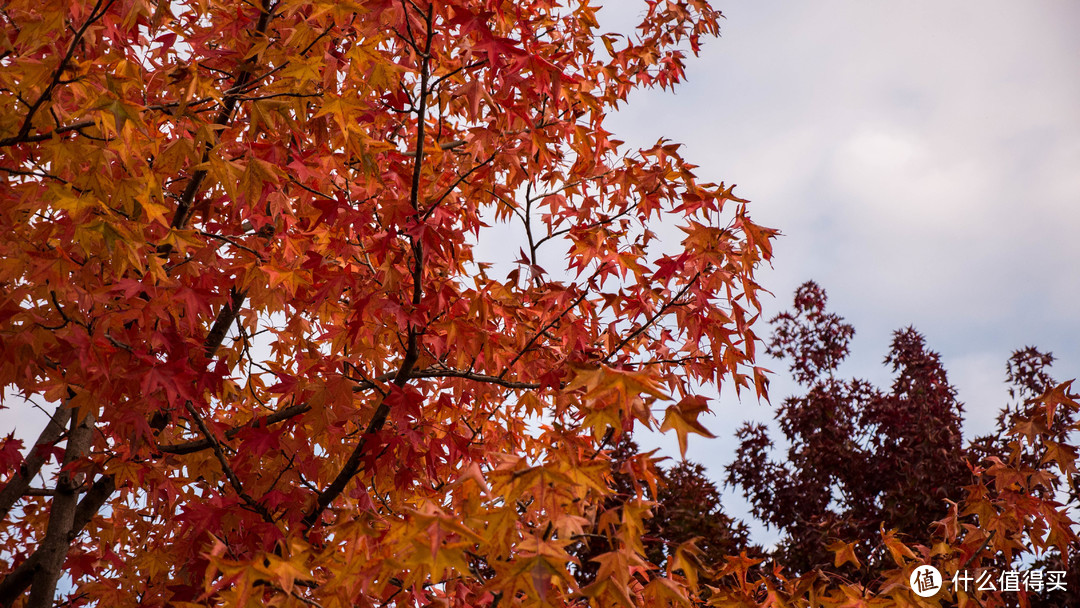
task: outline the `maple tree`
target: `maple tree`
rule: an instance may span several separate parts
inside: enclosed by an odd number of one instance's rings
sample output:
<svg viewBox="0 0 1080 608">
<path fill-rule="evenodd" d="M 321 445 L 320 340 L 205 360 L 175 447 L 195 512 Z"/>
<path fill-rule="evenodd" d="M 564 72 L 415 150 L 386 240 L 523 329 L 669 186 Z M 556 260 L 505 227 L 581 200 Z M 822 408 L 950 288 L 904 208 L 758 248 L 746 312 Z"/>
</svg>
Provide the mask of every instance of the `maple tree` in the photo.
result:
<svg viewBox="0 0 1080 608">
<path fill-rule="evenodd" d="M 640 534 L 651 504 L 642 491 L 609 509 L 612 444 L 637 425 L 703 434 L 701 386 L 727 384 L 764 393 L 764 373 L 753 365 L 758 288 L 753 270 L 770 258 L 773 231 L 755 224 L 731 188 L 699 180 L 672 142 L 630 151 L 604 129 L 604 116 L 640 87 L 669 87 L 682 80 L 684 59 L 718 31 L 720 13 L 701 0 L 645 1 L 638 30 L 626 37 L 601 32 L 591 3 L 409 0 L 299 1 L 11 0 L 0 11 L 0 376 L 4 406 L 23 414 L 41 402 L 51 419 L 31 446 L 9 435 L 1 447 L 0 605 L 51 606 L 59 596 L 72 605 L 498 606 L 686 603 L 696 592 L 694 568 L 649 563 Z M 611 540 L 593 584 L 578 586 L 568 547 L 593 527 Z M 658 224 L 682 228 L 682 242 L 657 238 Z M 642 484 L 656 483 L 655 466 L 641 461 Z M 512 263 L 509 276 L 494 273 L 492 262 Z M 498 251 L 496 260 L 477 257 L 483 247 Z"/>
</svg>

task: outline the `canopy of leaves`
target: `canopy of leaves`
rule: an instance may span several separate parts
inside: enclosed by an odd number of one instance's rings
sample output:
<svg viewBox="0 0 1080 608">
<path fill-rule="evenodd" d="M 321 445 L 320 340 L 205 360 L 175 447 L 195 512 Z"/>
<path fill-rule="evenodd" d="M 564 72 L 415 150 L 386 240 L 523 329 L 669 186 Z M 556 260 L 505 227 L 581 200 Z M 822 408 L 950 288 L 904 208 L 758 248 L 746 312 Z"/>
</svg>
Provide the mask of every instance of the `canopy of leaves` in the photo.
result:
<svg viewBox="0 0 1080 608">
<path fill-rule="evenodd" d="M 642 491 L 611 510 L 610 442 L 635 426 L 658 427 L 652 410 L 670 400 L 664 423 L 681 435 L 702 433 L 695 391 L 723 383 L 762 391 L 765 377 L 753 364 L 758 288 L 753 271 L 770 257 L 773 231 L 753 223 L 732 188 L 700 180 L 672 142 L 629 151 L 605 129 L 605 116 L 639 87 L 670 87 L 682 79 L 684 59 L 718 31 L 720 13 L 701 0 L 641 1 L 639 26 L 628 36 L 598 31 L 596 5 L 555 1 L 303 0 L 12 0 L 0 10 L 0 378 L 6 408 L 48 404 L 53 419 L 24 457 L 13 438 L 2 445 L 0 605 L 51 606 L 62 574 L 70 605 L 506 606 L 688 602 L 687 577 L 648 561 L 640 534 L 650 506 Z M 587 533 L 610 538 L 595 584 L 578 586 L 569 548 Z M 480 246 L 515 268 L 505 277 L 473 254 Z M 682 228 L 683 239 L 657 239 L 658 225 Z M 565 260 L 564 267 L 543 268 L 541 259 Z"/>
</svg>

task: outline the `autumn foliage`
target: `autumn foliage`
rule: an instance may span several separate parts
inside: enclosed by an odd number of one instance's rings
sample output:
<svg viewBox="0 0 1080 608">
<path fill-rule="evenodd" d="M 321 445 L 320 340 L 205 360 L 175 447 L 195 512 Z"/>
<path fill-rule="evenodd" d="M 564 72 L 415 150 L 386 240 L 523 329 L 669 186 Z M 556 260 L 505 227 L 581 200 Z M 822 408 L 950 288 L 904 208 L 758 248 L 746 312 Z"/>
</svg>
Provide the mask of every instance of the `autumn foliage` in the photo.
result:
<svg viewBox="0 0 1080 608">
<path fill-rule="evenodd" d="M 1007 364 L 1010 395 L 1016 400 L 1002 410 L 996 432 L 967 444 L 961 437 L 962 408 L 939 355 L 927 347 L 924 337 L 911 327 L 896 331 L 885 363 L 895 375 L 890 388 L 881 389 L 863 380 L 838 379 L 836 372 L 848 353 L 855 328 L 827 308 L 826 290 L 809 281 L 796 290 L 792 309 L 770 320 L 774 330 L 765 350 L 790 364 L 790 373 L 808 392 L 783 400 L 775 414 L 787 448 L 783 457 L 776 459 L 773 439 L 764 424 L 745 424 L 736 432 L 741 441 L 734 461 L 727 468 L 729 483 L 743 490 L 757 519 L 784 533 L 776 549 L 754 565 L 769 597 L 810 601 L 810 605 L 946 605 L 1066 607 L 1076 605 L 1080 570 L 1074 555 L 1080 546 L 1071 514 L 1078 506 L 1075 436 L 1080 429 L 1071 383 L 1058 383 L 1047 372 L 1053 356 L 1030 347 L 1015 352 Z M 919 564 L 932 564 L 945 574 L 946 586 L 932 601 L 915 597 L 906 577 Z M 1019 591 L 1004 589 L 999 577 L 1004 573 L 1033 570 L 1059 572 L 1065 582 L 1036 592 L 1018 584 Z M 958 571 L 972 577 L 988 572 L 992 585 L 969 583 L 966 592 L 950 580 Z"/>
<path fill-rule="evenodd" d="M 650 506 L 641 496 L 606 511 L 612 443 L 635 426 L 702 432 L 700 387 L 725 383 L 761 391 L 765 378 L 753 365 L 758 290 L 753 270 L 769 257 L 772 232 L 753 223 L 732 189 L 700 180 L 672 142 L 629 151 L 604 129 L 605 116 L 638 87 L 669 87 L 681 79 L 684 57 L 717 32 L 720 14 L 702 1 L 642 2 L 638 29 L 623 37 L 598 31 L 597 8 L 586 3 L 412 0 L 191 2 L 15 0 L 0 10 L 0 377 L 5 406 L 24 416 L 38 403 L 53 417 L 33 446 L 4 442 L 0 604 L 49 607 L 58 596 L 78 605 L 292 605 L 299 606 L 651 604 L 688 599 L 687 573 L 647 562 L 639 535 Z M 588 533 L 610 537 L 596 583 L 579 588 L 569 547 Z M 647 486 L 656 471 L 644 462 L 639 474 Z"/>
<path fill-rule="evenodd" d="M 932 548 L 910 548 L 889 530 L 883 538 L 895 566 L 872 591 L 832 580 L 745 575 L 756 561 L 743 555 L 710 567 L 695 539 L 652 555 L 642 540 L 662 476 L 648 455 L 613 465 L 613 447 L 635 427 L 710 435 L 699 421 L 718 385 L 764 395 L 765 373 L 754 365 L 759 288 L 753 272 L 770 259 L 773 230 L 756 225 L 730 187 L 701 180 L 673 142 L 632 151 L 605 129 L 605 116 L 641 87 L 669 87 L 682 80 L 684 59 L 718 31 L 720 13 L 701 0 L 646 0 L 637 7 L 641 25 L 626 35 L 604 33 L 590 2 L 370 0 L 344 2 L 184 0 L 10 0 L 0 10 L 0 376 L 4 406 L 22 421 L 40 405 L 51 418 L 25 446 L 12 435 L 0 444 L 0 605 L 187 606 L 663 606 L 708 601 L 718 605 L 820 605 L 881 594 L 907 598 L 895 582 L 915 558 L 974 563 L 1025 544 L 1060 546 L 1075 539 L 1051 492 L 1030 494 L 1031 486 L 1053 484 L 1046 463 L 1073 470 L 1067 446 L 1053 447 L 1038 422 L 1075 407 L 1066 384 L 1016 416 L 1029 455 L 980 465 L 963 504 L 944 515 Z M 598 536 L 594 578 L 581 582 L 583 545 Z M 630 476 L 633 493 L 615 500 L 615 473 Z"/>
</svg>

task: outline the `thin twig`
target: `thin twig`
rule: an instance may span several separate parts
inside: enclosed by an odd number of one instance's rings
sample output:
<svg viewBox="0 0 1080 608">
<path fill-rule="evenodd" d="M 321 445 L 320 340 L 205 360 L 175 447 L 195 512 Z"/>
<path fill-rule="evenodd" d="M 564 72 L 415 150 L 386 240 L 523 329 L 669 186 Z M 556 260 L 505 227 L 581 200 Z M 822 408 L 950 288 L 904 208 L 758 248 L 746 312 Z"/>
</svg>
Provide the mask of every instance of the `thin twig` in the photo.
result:
<svg viewBox="0 0 1080 608">
<path fill-rule="evenodd" d="M 610 358 L 616 354 L 632 340 L 645 331 L 670 308 L 694 285 L 701 274 L 699 270 L 674 297 L 667 302 L 658 310 L 640 327 L 627 336 L 600 361 L 606 364 Z"/>
<path fill-rule="evenodd" d="M 265 506 L 258 502 L 245 491 L 241 482 L 231 467 L 216 437 L 212 434 L 191 402 L 187 401 L 184 405 L 192 419 L 205 439 L 209 441 L 216 457 L 229 483 L 244 502 L 263 517 L 268 523 L 275 524 L 275 520 Z"/>
</svg>

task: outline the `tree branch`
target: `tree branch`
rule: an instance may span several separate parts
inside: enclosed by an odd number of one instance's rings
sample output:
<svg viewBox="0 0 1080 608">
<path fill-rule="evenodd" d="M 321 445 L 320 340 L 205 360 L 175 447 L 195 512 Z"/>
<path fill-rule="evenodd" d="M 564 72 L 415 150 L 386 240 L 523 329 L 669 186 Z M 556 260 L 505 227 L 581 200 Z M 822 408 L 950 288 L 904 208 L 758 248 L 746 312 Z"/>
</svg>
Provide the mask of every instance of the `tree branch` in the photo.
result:
<svg viewBox="0 0 1080 608">
<path fill-rule="evenodd" d="M 44 453 L 47 447 L 53 446 L 60 438 L 72 414 L 72 409 L 61 403 L 57 408 L 50 421 L 42 431 L 34 445 L 27 454 L 19 468 L 16 472 L 0 491 L 0 521 L 4 518 L 17 501 L 25 494 L 33 477 L 37 475 L 46 459 Z"/>
<path fill-rule="evenodd" d="M 46 608 L 52 606 L 58 580 L 72 541 L 91 520 L 116 489 L 115 479 L 108 475 L 100 477 L 81 500 L 77 501 L 77 485 L 69 473 L 62 470 L 51 506 L 45 538 L 33 553 L 0 582 L 0 605 L 8 606 L 15 602 L 29 586 L 30 592 L 26 608 Z M 34 104 L 17 136 L 0 141 L 0 147 L 28 141 L 29 127 L 34 114 L 59 81 L 63 69 L 89 24 L 102 16 L 115 0 L 109 0 L 103 11 L 97 13 L 103 0 L 99 0 L 91 16 L 76 35 L 67 55 L 54 75 L 54 80 Z M 204 342 L 204 351 L 208 360 L 213 358 L 225 337 L 228 327 L 234 322 L 247 293 L 233 289 L 230 301 L 219 313 Z M 214 122 L 220 125 L 227 124 L 231 119 L 237 104 L 246 93 L 245 88 L 253 79 L 253 71 L 245 65 L 227 94 Z M 81 423 L 74 427 L 65 452 L 64 467 L 87 454 L 92 437 L 93 416 L 88 414 Z M 184 228 L 190 218 L 191 206 L 207 174 L 206 170 L 199 170 L 192 175 L 185 188 L 171 223 L 174 228 Z M 270 19 L 269 0 L 263 0 L 263 7 L 255 31 L 264 34 Z M 69 131 L 88 125 L 77 124 L 52 131 Z M 159 430 L 168 423 L 164 418 L 151 425 Z M 172 248 L 161 247 L 159 253 L 168 253 Z M 47 138 L 38 135 L 34 141 L 42 141 Z M 204 154 L 203 163 L 208 159 L 208 149 Z"/>
<path fill-rule="evenodd" d="M 463 71 L 479 67 L 487 63 L 487 59 L 481 59 L 470 64 L 461 66 L 437 78 L 432 84 L 432 91 L 436 88 L 444 81 Z"/>
<path fill-rule="evenodd" d="M 49 510 L 49 520 L 44 538 L 35 553 L 40 555 L 38 566 L 33 573 L 29 597 L 25 608 L 50 608 L 53 603 L 57 584 L 74 535 L 76 514 L 78 506 L 77 489 L 79 485 L 78 475 L 71 472 L 70 468 L 85 457 L 91 445 L 95 415 L 87 412 L 81 421 L 75 417 L 71 418 L 71 431 L 64 454 L 63 464 L 56 487 L 56 492 Z"/>
<path fill-rule="evenodd" d="M 586 298 L 588 294 L 588 290 L 584 290 L 574 301 L 555 317 L 533 334 L 526 344 L 510 362 L 505 367 L 500 373 L 498 378 L 504 378 L 516 362 L 520 360 L 530 349 L 535 342 L 572 310 Z M 605 264 L 601 264 L 590 278 L 590 281 L 599 274 L 600 270 L 604 268 Z"/>
<path fill-rule="evenodd" d="M 222 105 L 213 124 L 224 126 L 231 120 L 237 104 L 247 92 L 244 88 L 255 79 L 250 65 L 240 65 L 240 72 L 233 85 L 227 91 L 222 101 Z M 179 229 L 185 227 L 189 221 L 194 201 L 208 172 L 206 169 L 199 169 L 192 174 L 181 196 L 171 224 L 174 229 Z M 256 24 L 255 31 L 257 35 L 265 34 L 271 15 L 269 0 L 263 0 L 260 16 Z M 210 145 L 209 142 L 200 162 L 205 163 L 209 161 Z M 158 250 L 164 254 L 171 251 L 171 247 L 166 245 Z"/>
<path fill-rule="evenodd" d="M 540 388 L 541 384 L 508 380 L 499 377 L 451 368 L 431 367 L 411 372 L 406 379 L 443 378 L 461 378 L 500 386 L 510 389 L 529 390 Z M 244 428 L 258 428 L 284 421 L 303 414 L 311 410 L 311 406 L 307 402 L 286 407 L 271 414 L 254 419 L 244 424 L 230 428 L 223 435 L 228 439 L 234 439 Z M 206 438 L 173 444 L 165 444 L 156 446 L 159 452 L 177 455 L 185 455 L 199 452 L 214 447 L 213 441 Z M 358 381 L 354 391 L 368 390 L 376 386 L 372 381 Z M 383 374 L 376 379 L 384 381 L 396 377 L 396 374 Z"/>
<path fill-rule="evenodd" d="M 490 164 L 498 153 L 498 151 L 496 151 L 483 161 L 472 167 L 465 173 L 459 176 L 444 192 L 435 202 L 431 204 L 424 214 L 422 219 L 427 220 L 431 215 L 441 204 L 444 200 L 452 194 L 454 190 L 470 176 L 478 170 Z M 450 142 L 455 144 L 459 142 Z"/>
<path fill-rule="evenodd" d="M 271 524 L 276 524 L 275 520 L 265 506 L 259 503 L 245 491 L 241 482 L 233 470 L 216 438 L 208 428 L 191 402 L 187 401 L 185 406 L 189 414 L 206 441 L 210 442 L 211 447 L 229 483 L 240 498 L 251 508 L 261 515 L 264 520 Z"/>
<path fill-rule="evenodd" d="M 332 501 L 342 493 L 347 485 L 360 470 L 368 438 L 384 427 L 390 408 L 383 397 L 380 401 L 364 432 L 336 477 L 317 497 L 315 505 L 303 519 L 305 532 L 312 528 Z M 421 221 L 419 205 L 420 181 L 424 156 L 427 101 L 429 90 L 431 47 L 434 36 L 433 23 L 434 6 L 429 6 L 425 15 L 426 31 L 425 49 L 421 54 L 421 78 L 414 163 L 409 198 L 416 220 Z M 407 342 L 402 361 L 393 383 L 400 387 L 406 384 L 419 357 L 419 338 L 421 330 L 409 322 Z M 413 282 L 412 305 L 417 308 L 423 299 L 423 284 L 424 252 L 422 243 L 414 237 L 409 237 L 414 263 L 412 273 Z"/>
<path fill-rule="evenodd" d="M 38 549 L 8 574 L 0 583 L 0 606 L 7 608 L 11 606 L 31 584 L 35 573 L 40 567 L 44 554 Z M 92 519 L 107 499 L 115 490 L 115 482 L 111 476 L 106 475 L 101 477 L 93 484 L 79 503 L 76 509 L 71 529 L 71 538 L 77 536 Z"/>
<path fill-rule="evenodd" d="M 304 403 L 283 408 L 271 414 L 257 418 L 245 424 L 228 429 L 225 433 L 225 438 L 232 439 L 244 428 L 256 428 L 263 427 L 283 421 L 310 411 L 311 405 Z M 195 453 L 213 447 L 213 444 L 209 438 L 168 445 L 157 445 L 159 452 L 180 455 Z"/>
<path fill-rule="evenodd" d="M 600 361 L 606 364 L 610 358 L 616 354 L 632 340 L 645 331 L 684 295 L 697 280 L 700 276 L 702 272 L 698 271 L 674 297 L 667 302 L 658 310 L 640 327 L 627 336 Z"/>
<path fill-rule="evenodd" d="M 235 320 L 246 297 L 246 290 L 237 291 L 234 287 L 231 291 L 231 301 L 220 310 L 204 342 L 204 352 L 207 359 L 213 359 L 229 328 Z"/>
<path fill-rule="evenodd" d="M 39 133 L 34 135 L 16 136 L 0 140 L 0 147 L 6 147 L 21 143 L 37 143 L 51 139 L 54 135 L 58 135 L 75 131 L 79 131 L 85 128 L 91 127 L 96 125 L 95 120 L 86 120 L 59 127 L 44 133 Z"/>
<path fill-rule="evenodd" d="M 500 377 L 477 373 L 467 370 L 462 370 L 450 368 L 430 367 L 413 373 L 409 376 L 414 379 L 429 378 L 461 378 L 483 383 L 492 384 L 511 389 L 529 390 L 539 388 L 542 384 L 507 380 Z"/>
<path fill-rule="evenodd" d="M 265 262 L 265 260 L 260 253 L 244 245 L 237 242 L 230 237 L 216 234 L 204 231 L 201 231 L 200 234 L 206 237 L 215 239 L 226 243 L 236 248 L 247 252 L 253 255 L 261 262 Z"/>
<path fill-rule="evenodd" d="M 55 69 L 52 79 L 46 88 L 30 107 L 17 134 L 11 137 L 0 140 L 0 147 L 5 147 L 17 144 L 48 139 L 59 130 L 54 130 L 47 135 L 29 136 L 29 132 L 32 127 L 33 118 L 44 103 L 50 99 L 54 90 L 61 82 L 62 76 L 87 30 L 94 22 L 102 18 L 116 0 L 110 0 L 102 7 L 102 0 L 98 0 L 84 23 L 75 34 L 65 55 Z M 90 124 L 84 126 L 90 126 L 95 123 L 90 120 Z"/>
<path fill-rule="evenodd" d="M 610 224 L 634 211 L 640 203 L 640 201 L 612 216 L 585 225 L 580 228 L 587 230 L 592 228 Z M 570 227 L 556 230 L 547 235 L 536 242 L 535 247 L 538 248 L 547 241 L 570 232 L 578 226 L 572 226 Z"/>
</svg>

